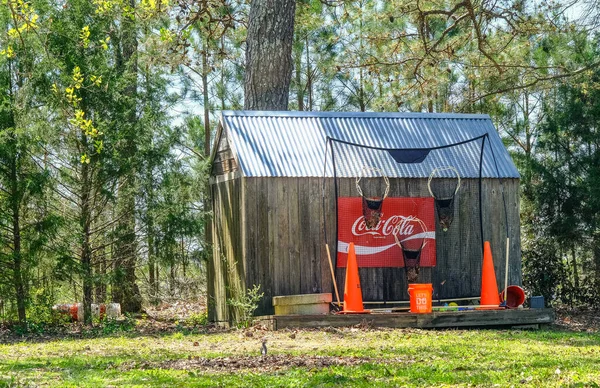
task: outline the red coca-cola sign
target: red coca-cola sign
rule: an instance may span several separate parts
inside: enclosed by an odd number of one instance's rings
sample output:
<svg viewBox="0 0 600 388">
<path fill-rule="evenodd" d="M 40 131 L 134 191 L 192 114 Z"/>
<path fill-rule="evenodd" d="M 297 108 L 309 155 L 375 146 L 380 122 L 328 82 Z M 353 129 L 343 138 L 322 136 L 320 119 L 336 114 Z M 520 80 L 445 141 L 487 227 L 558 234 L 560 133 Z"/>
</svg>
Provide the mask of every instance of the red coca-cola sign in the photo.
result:
<svg viewBox="0 0 600 388">
<path fill-rule="evenodd" d="M 346 267 L 348 247 L 350 242 L 354 242 L 358 267 L 403 267 L 404 263 L 401 250 L 394 237 L 394 230 L 400 241 L 418 241 L 417 245 L 420 246 L 420 242 L 424 237 L 425 244 L 421 252 L 420 267 L 431 267 L 436 265 L 434 201 L 432 197 L 424 198 L 386 198 L 383 203 L 381 218 L 375 227 L 370 229 L 366 227 L 362 207 L 362 197 L 339 197 L 338 202 L 338 244 L 337 267 Z M 414 221 L 415 217 L 424 222 L 424 227 Z"/>
</svg>

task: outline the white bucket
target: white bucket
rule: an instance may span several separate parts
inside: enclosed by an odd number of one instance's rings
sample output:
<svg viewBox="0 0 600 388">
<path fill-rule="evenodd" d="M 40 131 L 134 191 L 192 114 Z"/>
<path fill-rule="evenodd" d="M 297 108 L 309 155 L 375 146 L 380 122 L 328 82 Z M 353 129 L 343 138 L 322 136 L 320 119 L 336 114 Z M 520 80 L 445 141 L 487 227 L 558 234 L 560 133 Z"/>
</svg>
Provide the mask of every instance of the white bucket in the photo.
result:
<svg viewBox="0 0 600 388">
<path fill-rule="evenodd" d="M 106 316 L 109 318 L 115 319 L 120 317 L 121 315 L 121 308 L 119 303 L 110 303 L 106 305 Z"/>
<path fill-rule="evenodd" d="M 83 304 L 81 303 L 76 303 L 75 305 L 77 309 L 77 321 L 79 322 L 83 322 L 84 320 L 84 311 Z"/>
</svg>

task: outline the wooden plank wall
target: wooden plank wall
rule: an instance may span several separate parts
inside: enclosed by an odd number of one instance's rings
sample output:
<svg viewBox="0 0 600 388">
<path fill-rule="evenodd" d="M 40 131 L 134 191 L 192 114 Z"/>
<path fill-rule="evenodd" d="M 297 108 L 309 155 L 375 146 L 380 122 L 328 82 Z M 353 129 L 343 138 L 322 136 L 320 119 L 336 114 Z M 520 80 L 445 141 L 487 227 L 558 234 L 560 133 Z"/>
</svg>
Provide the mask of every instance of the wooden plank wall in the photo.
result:
<svg viewBox="0 0 600 388">
<path fill-rule="evenodd" d="M 322 178 L 241 178 L 213 185 L 213 192 L 215 200 L 214 274 L 209 273 L 209 295 L 215 295 L 215 299 L 226 297 L 233 278 L 225 273 L 226 267 L 234 268 L 244 287 L 259 284 L 264 295 L 256 315 L 273 314 L 272 296 L 282 295 L 333 292 L 333 288 L 325 244 L 322 198 Z M 464 179 L 456 199 L 454 221 L 449 230 L 444 233 L 438 225 L 436 232 L 437 264 L 436 268 L 420 268 L 420 282 L 433 282 L 436 298 L 453 298 L 479 296 L 481 283 L 481 242 L 479 238 L 478 179 Z M 484 197 L 484 234 L 491 242 L 499 288 L 503 287 L 506 237 L 505 236 L 504 212 L 499 181 L 487 179 L 483 181 Z M 388 301 L 407 300 L 405 273 L 403 268 L 360 268 L 360 273 L 364 301 Z M 511 242 L 510 251 L 510 284 L 521 284 L 521 279 L 518 180 L 509 178 L 503 182 L 509 217 Z M 336 227 L 333 179 L 327 179 L 325 190 L 325 210 L 327 226 L 327 238 L 335 266 L 336 250 Z M 389 196 L 429 196 L 425 179 L 392 179 Z M 357 196 L 354 179 L 338 179 L 339 196 Z M 343 299 L 345 269 L 335 269 L 337 284 Z M 227 305 L 220 305 L 215 316 L 227 318 Z M 224 265 L 218 266 L 217 254 L 225 254 Z M 372 184 L 383 190 L 382 182 L 373 179 Z"/>
<path fill-rule="evenodd" d="M 235 318 L 238 312 L 228 304 L 228 300 L 241 297 L 246 290 L 247 267 L 244 252 L 245 247 L 244 242 L 245 229 L 243 221 L 247 218 L 244 206 L 244 194 L 241 177 L 211 185 L 213 204 L 213 257 L 208 266 L 207 281 L 208 285 L 207 290 L 208 296 L 209 320 L 217 322 L 228 322 Z"/>
<path fill-rule="evenodd" d="M 244 178 L 245 204 L 246 212 L 245 257 L 248 269 L 245 280 L 249 288 L 258 283 L 265 295 L 256 313 L 258 315 L 273 314 L 272 296 L 329 292 L 332 284 L 323 236 L 322 201 L 321 178 Z M 335 224 L 330 231 L 330 241 L 335 241 Z"/>
</svg>

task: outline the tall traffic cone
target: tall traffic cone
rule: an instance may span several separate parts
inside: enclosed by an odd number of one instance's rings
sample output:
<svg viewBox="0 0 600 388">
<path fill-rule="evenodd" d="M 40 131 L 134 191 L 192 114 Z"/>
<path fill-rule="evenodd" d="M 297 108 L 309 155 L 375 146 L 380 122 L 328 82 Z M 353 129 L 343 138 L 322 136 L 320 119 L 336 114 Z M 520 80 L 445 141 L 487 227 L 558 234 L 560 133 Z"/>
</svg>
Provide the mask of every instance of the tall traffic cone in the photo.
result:
<svg viewBox="0 0 600 388">
<path fill-rule="evenodd" d="M 500 301 L 494 267 L 491 248 L 489 241 L 485 241 L 484 246 L 484 253 L 482 269 L 481 299 L 480 301 L 481 309 L 495 309 L 500 307 L 494 307 L 500 305 Z"/>
<path fill-rule="evenodd" d="M 344 300 L 343 313 L 368 313 L 369 311 L 364 310 L 359 276 L 354 244 L 351 241 L 348 251 L 348 257 L 346 269 L 346 276 L 344 294 Z"/>
</svg>

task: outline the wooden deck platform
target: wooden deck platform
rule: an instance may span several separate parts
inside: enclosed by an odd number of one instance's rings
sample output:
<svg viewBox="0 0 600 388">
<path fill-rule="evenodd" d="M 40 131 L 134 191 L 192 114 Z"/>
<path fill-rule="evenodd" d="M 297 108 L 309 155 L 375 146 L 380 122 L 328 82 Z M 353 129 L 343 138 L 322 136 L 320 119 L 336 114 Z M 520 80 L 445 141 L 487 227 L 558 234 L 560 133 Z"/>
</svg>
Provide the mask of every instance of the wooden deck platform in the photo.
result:
<svg viewBox="0 0 600 388">
<path fill-rule="evenodd" d="M 343 315 L 339 314 L 317 315 L 281 315 L 263 316 L 258 318 L 264 325 L 273 330 L 289 328 L 348 327 L 358 325 L 369 325 L 373 327 L 406 328 L 424 328 L 428 329 L 445 328 L 519 327 L 537 328 L 541 325 L 553 323 L 555 317 L 554 310 L 549 308 L 543 309 L 486 310 L 450 311 L 441 311 L 428 314 L 396 313 L 380 313 Z"/>
</svg>

